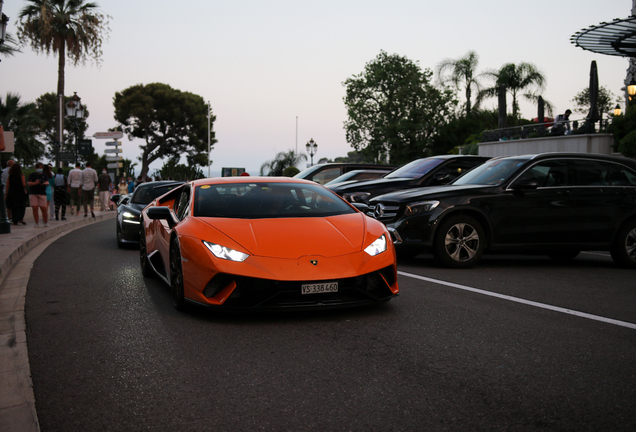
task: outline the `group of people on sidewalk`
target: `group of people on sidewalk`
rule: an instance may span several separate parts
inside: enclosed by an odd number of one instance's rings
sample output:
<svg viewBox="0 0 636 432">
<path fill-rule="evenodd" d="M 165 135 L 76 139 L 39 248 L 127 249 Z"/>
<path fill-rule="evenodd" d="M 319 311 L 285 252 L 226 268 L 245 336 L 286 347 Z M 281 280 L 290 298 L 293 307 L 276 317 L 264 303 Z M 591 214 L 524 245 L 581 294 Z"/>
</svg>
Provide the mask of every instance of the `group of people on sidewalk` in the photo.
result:
<svg viewBox="0 0 636 432">
<path fill-rule="evenodd" d="M 80 215 L 80 207 L 83 203 L 84 217 L 88 217 L 89 207 L 91 216 L 95 219 L 94 208 L 94 193 L 96 186 L 99 188 L 102 211 L 109 208 L 110 189 L 112 181 L 106 170 L 98 177 L 97 173 L 91 166 L 90 162 L 86 163 L 86 168 L 82 170 L 79 163 L 69 173 L 68 179 L 63 173 L 63 168 L 58 168 L 56 176 L 52 173 L 51 166 L 39 162 L 35 164 L 35 171 L 26 178 L 19 163 L 9 159 L 2 173 L 2 180 L 5 186 L 5 196 L 7 211 L 7 215 L 14 225 L 22 224 L 26 225 L 24 218 L 27 196 L 32 209 L 35 225 L 40 226 L 40 212 L 44 228 L 48 226 L 50 207 L 54 203 L 55 220 L 66 220 L 67 192 L 70 198 L 71 215 L 75 214 Z"/>
</svg>

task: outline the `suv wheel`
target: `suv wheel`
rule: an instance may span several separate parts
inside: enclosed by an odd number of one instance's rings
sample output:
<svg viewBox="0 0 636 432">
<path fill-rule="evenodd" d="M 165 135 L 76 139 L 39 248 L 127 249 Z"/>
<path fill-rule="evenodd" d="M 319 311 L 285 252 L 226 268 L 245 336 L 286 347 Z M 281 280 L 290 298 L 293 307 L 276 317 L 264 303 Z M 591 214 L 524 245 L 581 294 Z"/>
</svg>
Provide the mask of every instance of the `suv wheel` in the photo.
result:
<svg viewBox="0 0 636 432">
<path fill-rule="evenodd" d="M 485 246 L 485 236 L 484 231 L 480 224 L 474 218 L 464 215 L 456 215 L 442 222 L 435 236 L 433 251 L 436 258 L 444 265 L 451 268 L 468 268 L 476 264 L 481 258 L 483 254 Z"/>
<path fill-rule="evenodd" d="M 615 262 L 623 267 L 632 268 L 636 268 L 636 221 L 631 221 L 621 228 L 615 240 L 611 250 L 611 255 Z"/>
</svg>

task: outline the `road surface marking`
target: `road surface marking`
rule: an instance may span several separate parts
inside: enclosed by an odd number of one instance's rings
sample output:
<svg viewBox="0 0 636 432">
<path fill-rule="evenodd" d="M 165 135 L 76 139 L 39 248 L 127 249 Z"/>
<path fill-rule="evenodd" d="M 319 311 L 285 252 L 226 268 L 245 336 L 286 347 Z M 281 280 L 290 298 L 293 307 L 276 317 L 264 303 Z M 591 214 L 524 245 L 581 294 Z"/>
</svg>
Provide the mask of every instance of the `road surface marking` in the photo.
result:
<svg viewBox="0 0 636 432">
<path fill-rule="evenodd" d="M 398 271 L 399 275 L 455 288 L 480 294 L 498 298 L 514 302 L 532 306 L 553 311 L 602 322 L 624 327 L 636 330 L 636 324 L 628 322 L 616 320 L 604 317 L 564 308 L 527 300 L 506 295 L 483 290 L 453 283 L 430 278 L 414 274 Z"/>
</svg>

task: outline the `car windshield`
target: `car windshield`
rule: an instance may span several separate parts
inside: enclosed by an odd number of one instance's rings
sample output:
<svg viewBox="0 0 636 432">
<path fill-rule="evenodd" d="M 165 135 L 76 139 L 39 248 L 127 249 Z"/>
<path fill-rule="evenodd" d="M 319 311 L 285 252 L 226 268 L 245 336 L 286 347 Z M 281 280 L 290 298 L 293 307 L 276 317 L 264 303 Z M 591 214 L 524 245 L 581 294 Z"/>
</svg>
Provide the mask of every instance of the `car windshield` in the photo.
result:
<svg viewBox="0 0 636 432">
<path fill-rule="evenodd" d="M 526 163 L 528 159 L 508 158 L 502 159 L 495 159 L 488 161 L 465 174 L 452 183 L 452 185 L 499 185 L 508 179 L 518 168 Z"/>
<path fill-rule="evenodd" d="M 266 182 L 244 183 L 203 185 L 196 187 L 195 192 L 193 215 L 200 217 L 215 217 L 248 219 L 302 217 L 321 217 L 355 213 L 353 209 L 334 193 L 318 185 L 310 184 Z"/>
<path fill-rule="evenodd" d="M 384 178 L 420 178 L 437 166 L 441 164 L 444 160 L 435 158 L 427 158 L 425 159 L 420 159 L 409 163 L 399 168 L 384 176 Z"/>
<path fill-rule="evenodd" d="M 143 184 L 137 187 L 130 201 L 131 204 L 136 204 L 147 205 L 155 199 L 163 195 L 172 189 L 173 189 L 182 183 L 170 183 L 166 184 L 155 185 L 149 184 Z"/>
</svg>

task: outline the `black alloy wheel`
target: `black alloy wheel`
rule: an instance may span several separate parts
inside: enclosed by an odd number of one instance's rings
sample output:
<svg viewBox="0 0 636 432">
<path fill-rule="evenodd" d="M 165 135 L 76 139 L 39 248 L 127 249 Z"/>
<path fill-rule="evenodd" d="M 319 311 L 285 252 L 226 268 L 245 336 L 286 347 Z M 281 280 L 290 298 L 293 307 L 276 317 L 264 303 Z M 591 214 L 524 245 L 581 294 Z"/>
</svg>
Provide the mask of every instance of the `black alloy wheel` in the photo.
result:
<svg viewBox="0 0 636 432">
<path fill-rule="evenodd" d="M 616 263 L 623 267 L 636 269 L 636 221 L 632 220 L 623 226 L 618 233 L 610 252 L 613 259 Z"/>
<path fill-rule="evenodd" d="M 140 264 L 142 275 L 145 277 L 149 277 L 153 276 L 153 271 L 150 264 L 147 253 L 146 239 L 145 230 L 145 225 L 142 219 L 140 225 Z"/>
<path fill-rule="evenodd" d="M 170 278 L 173 304 L 176 309 L 181 311 L 185 309 L 185 303 L 183 283 L 183 274 L 182 265 L 179 242 L 177 238 L 174 238 L 171 243 L 170 252 Z"/>
<path fill-rule="evenodd" d="M 436 234 L 433 248 L 434 256 L 444 265 L 451 268 L 469 268 L 476 264 L 481 258 L 483 254 L 485 246 L 485 236 L 484 231 L 480 224 L 472 217 L 465 215 L 456 215 L 442 222 Z"/>
</svg>

